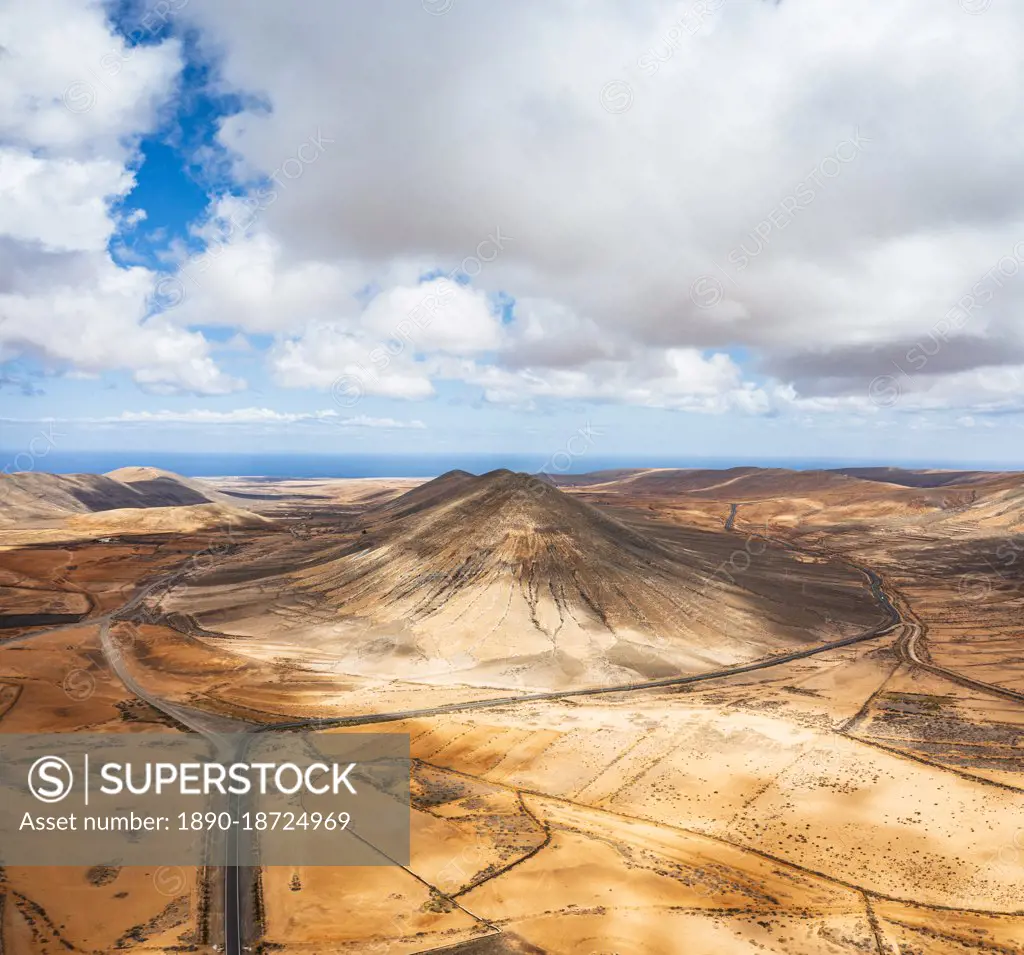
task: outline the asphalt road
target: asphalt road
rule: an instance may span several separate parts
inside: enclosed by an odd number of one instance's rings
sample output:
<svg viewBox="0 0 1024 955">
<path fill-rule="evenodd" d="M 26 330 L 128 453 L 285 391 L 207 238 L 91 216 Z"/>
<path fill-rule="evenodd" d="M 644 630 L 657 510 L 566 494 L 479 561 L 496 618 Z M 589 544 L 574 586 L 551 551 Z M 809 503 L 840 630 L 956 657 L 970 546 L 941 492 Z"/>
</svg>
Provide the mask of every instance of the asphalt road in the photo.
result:
<svg viewBox="0 0 1024 955">
<path fill-rule="evenodd" d="M 325 719 L 307 719 L 259 725 L 226 719 L 165 700 L 143 687 L 128 669 L 120 647 L 109 633 L 112 619 L 128 619 L 148 595 L 168 581 L 180 577 L 180 571 L 160 577 L 143 588 L 118 610 L 71 626 L 99 624 L 103 653 L 117 676 L 132 693 L 190 729 L 223 746 L 225 733 L 248 733 L 298 729 L 316 729 L 383 723 L 534 702 L 624 693 L 694 684 L 763 670 L 884 636 L 901 626 L 905 628 L 896 646 L 906 662 L 968 686 L 1024 702 L 1024 694 L 975 680 L 922 659 L 918 648 L 923 628 L 893 602 L 877 572 L 861 567 L 876 600 L 885 610 L 889 620 L 858 635 L 801 650 L 772 656 L 749 664 L 685 676 L 564 691 L 556 691 L 507 696 L 421 709 Z M 242 853 L 236 832 L 226 841 L 224 873 L 224 944 L 227 955 L 243 955 L 245 934 L 244 929 L 246 887 L 243 875 L 249 868 L 238 865 Z M 19 637 L 9 643 L 17 643 L 68 627 L 57 627 Z M 737 506 L 733 505 L 725 526 L 734 531 Z M 784 543 L 790 549 L 800 549 Z M 232 808 L 242 811 L 241 805 Z"/>
<path fill-rule="evenodd" d="M 998 695 L 1024 704 L 1024 694 L 1002 686 L 975 680 L 958 672 L 935 664 L 923 659 L 920 654 L 920 641 L 923 635 L 923 627 L 919 622 L 909 622 L 909 632 L 904 640 L 898 642 L 897 647 L 902 658 L 907 662 L 922 669 L 955 682 L 963 686 L 979 690 L 986 693 Z"/>
<path fill-rule="evenodd" d="M 885 593 L 880 580 L 872 571 L 864 570 L 876 598 L 888 611 L 891 620 L 861 634 L 802 650 L 775 656 L 749 664 L 686 676 L 565 691 L 557 691 L 509 696 L 422 709 L 330 719 L 306 719 L 259 726 L 221 717 L 165 700 L 141 684 L 127 666 L 121 648 L 110 634 L 110 623 L 117 618 L 127 620 L 150 594 L 168 582 L 182 577 L 180 570 L 159 577 L 144 587 L 118 610 L 82 621 L 71 626 L 98 624 L 104 655 L 114 673 L 133 694 L 186 727 L 226 749 L 225 735 L 229 734 L 366 725 L 541 701 L 632 692 L 692 684 L 762 670 L 875 638 L 890 632 L 901 623 L 901 616 Z M 227 955 L 240 955 L 244 952 L 245 880 L 242 875 L 249 869 L 238 864 L 241 854 L 237 833 L 232 831 L 225 842 L 224 887 L 224 949 Z M 15 643 L 69 628 L 57 627 L 22 636 L 10 642 Z M 225 753 L 225 757 L 235 760 L 238 755 Z"/>
<path fill-rule="evenodd" d="M 142 685 L 126 665 L 121 648 L 110 634 L 110 622 L 108 618 L 100 623 L 100 636 L 105 658 L 124 686 L 138 697 L 194 732 L 211 741 L 225 762 L 240 762 L 240 754 L 226 742 L 228 734 L 249 733 L 255 728 L 250 724 L 231 720 L 165 700 Z M 237 864 L 242 853 L 238 834 L 233 827 L 228 830 L 225 842 L 225 861 L 223 869 L 224 897 L 224 951 L 236 955 L 243 952 L 243 938 L 244 898 L 242 873 L 249 870 Z M 235 798 L 229 809 L 237 820 L 246 809 L 240 798 Z"/>
<path fill-rule="evenodd" d="M 127 667 L 121 648 L 110 634 L 110 625 L 116 619 L 128 620 L 150 594 L 170 582 L 182 578 L 179 569 L 157 578 L 142 588 L 129 600 L 118 609 L 96 617 L 89 617 L 77 622 L 35 631 L 0 643 L 5 648 L 21 644 L 39 637 L 83 626 L 98 625 L 102 650 L 107 663 L 128 690 L 147 703 L 192 731 L 202 735 L 220 748 L 228 749 L 224 738 L 227 734 L 250 733 L 259 728 L 251 724 L 231 720 L 165 700 L 142 685 Z M 224 887 L 224 951 L 230 955 L 243 955 L 244 890 L 242 874 L 248 868 L 237 865 L 242 852 L 234 832 L 225 844 Z"/>
<path fill-rule="evenodd" d="M 399 711 L 390 713 L 273 724 L 266 729 L 322 728 L 362 725 L 425 717 L 539 701 L 612 694 L 687 685 L 762 670 L 876 638 L 890 632 L 900 624 L 896 621 L 884 624 L 863 633 L 803 650 L 774 656 L 750 664 L 693 675 L 572 690 L 536 693 L 451 704 L 425 709 Z"/>
</svg>

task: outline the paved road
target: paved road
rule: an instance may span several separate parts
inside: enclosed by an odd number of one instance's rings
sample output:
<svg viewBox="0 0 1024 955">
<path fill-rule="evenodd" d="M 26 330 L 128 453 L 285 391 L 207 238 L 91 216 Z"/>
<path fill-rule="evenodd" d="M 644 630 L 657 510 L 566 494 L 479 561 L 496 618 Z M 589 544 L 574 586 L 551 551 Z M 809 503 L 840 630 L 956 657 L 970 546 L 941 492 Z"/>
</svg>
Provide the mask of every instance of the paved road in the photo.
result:
<svg viewBox="0 0 1024 955">
<path fill-rule="evenodd" d="M 251 724 L 233 720 L 165 700 L 141 684 L 132 673 L 125 662 L 122 649 L 110 634 L 110 624 L 117 619 L 128 620 L 150 594 L 174 581 L 182 578 L 182 568 L 178 569 L 152 580 L 118 609 L 95 617 L 87 617 L 77 622 L 30 632 L 21 636 L 0 642 L 0 647 L 5 649 L 51 634 L 87 626 L 98 626 L 103 654 L 112 670 L 130 692 L 192 731 L 200 734 L 212 741 L 228 760 L 237 762 L 237 756 L 225 740 L 226 735 L 252 732 L 256 727 Z M 247 870 L 237 864 L 241 854 L 236 833 L 233 838 L 226 841 L 224 875 L 224 924 L 225 952 L 229 955 L 240 955 L 243 951 L 244 881 L 240 873 Z"/>
<path fill-rule="evenodd" d="M 907 663 L 967 687 L 1024 703 L 1024 693 L 968 677 L 954 670 L 934 664 L 921 656 L 924 628 L 909 608 L 902 609 L 894 604 L 887 594 L 881 577 L 873 570 L 854 564 L 842 554 L 832 554 L 864 572 L 870 581 L 873 593 L 889 612 L 904 622 L 905 630 L 895 645 L 898 655 Z M 733 504 L 726 526 L 726 530 L 733 530 L 739 505 Z M 790 550 L 802 549 L 786 541 L 775 541 Z"/>
<path fill-rule="evenodd" d="M 1005 697 L 1024 704 L 1024 693 L 998 685 L 975 680 L 956 671 L 935 664 L 922 658 L 920 654 L 920 642 L 923 636 L 923 626 L 917 622 L 908 623 L 909 631 L 905 638 L 897 643 L 897 649 L 903 659 L 914 666 L 950 680 L 966 687 Z"/>
<path fill-rule="evenodd" d="M 143 686 L 132 673 L 125 662 L 121 646 L 111 636 L 109 619 L 100 622 L 100 638 L 106 660 L 126 688 L 149 704 L 212 742 L 221 760 L 230 763 L 243 761 L 244 753 L 235 745 L 228 742 L 228 736 L 252 732 L 254 728 L 251 724 L 222 717 L 166 700 Z M 225 952 L 236 955 L 242 952 L 244 907 L 243 872 L 249 871 L 238 865 L 242 850 L 237 832 L 231 828 L 225 841 L 225 863 L 223 871 L 224 891 L 224 938 Z M 240 818 L 245 809 L 240 800 L 230 807 L 234 818 Z"/>
<path fill-rule="evenodd" d="M 557 691 L 501 697 L 423 709 L 328 719 L 307 719 L 257 726 L 216 716 L 165 700 L 139 683 L 126 665 L 121 648 L 110 634 L 111 619 L 129 617 L 155 589 L 180 576 L 180 571 L 163 576 L 149 584 L 117 611 L 85 622 L 99 624 L 101 641 L 105 656 L 113 670 L 131 692 L 192 730 L 203 735 L 221 747 L 225 746 L 223 736 L 229 734 L 366 725 L 541 701 L 632 692 L 704 682 L 765 669 L 876 638 L 890 632 L 901 623 L 900 614 L 889 600 L 877 575 L 865 570 L 875 597 L 887 610 L 890 620 L 858 635 L 744 665 L 694 675 L 566 691 Z M 227 955 L 241 955 L 244 949 L 245 888 L 243 875 L 248 869 L 238 865 L 241 850 L 236 833 L 226 841 L 224 874 L 224 942 Z M 237 762 L 241 754 L 231 752 L 224 757 Z"/>
<path fill-rule="evenodd" d="M 115 673 L 131 692 L 195 732 L 223 745 L 223 735 L 298 729 L 316 729 L 383 723 L 534 702 L 640 691 L 695 684 L 763 670 L 881 637 L 902 626 L 906 629 L 897 644 L 906 661 L 969 686 L 1024 701 L 1024 694 L 976 681 L 921 659 L 917 649 L 922 629 L 893 603 L 880 576 L 870 569 L 861 567 L 876 600 L 885 609 L 888 620 L 862 633 L 836 641 L 770 657 L 744 665 L 686 676 L 573 690 L 523 694 L 397 712 L 322 719 L 305 719 L 258 726 L 217 716 L 166 700 L 141 685 L 126 665 L 121 649 L 110 635 L 110 623 L 114 618 L 128 619 L 148 595 L 168 581 L 180 577 L 180 571 L 163 576 L 143 588 L 119 610 L 75 625 L 98 624 L 104 653 Z M 243 951 L 246 888 L 243 874 L 250 870 L 238 865 L 242 850 L 236 838 L 227 841 L 224 871 L 224 938 L 227 955 L 240 955 Z M 17 642 L 68 628 L 58 627 L 17 638 Z M 738 507 L 733 504 L 725 528 L 733 531 Z M 227 757 L 237 761 L 240 754 L 234 751 Z M 789 549 L 800 549 L 781 541 Z"/>
<path fill-rule="evenodd" d="M 698 674 L 647 681 L 617 684 L 582 689 L 533 693 L 443 705 L 431 708 L 379 714 L 309 720 L 274 724 L 266 729 L 324 728 L 363 725 L 425 717 L 539 701 L 603 695 L 688 685 L 762 670 L 880 637 L 893 631 L 900 624 L 899 620 L 882 624 L 863 633 L 803 650 L 774 656 L 752 663 Z"/>
<path fill-rule="evenodd" d="M 69 626 L 98 625 L 104 655 L 115 674 L 132 693 L 194 732 L 201 734 L 225 750 L 224 757 L 236 762 L 240 754 L 228 751 L 224 737 L 229 734 L 366 725 L 541 701 L 632 692 L 704 682 L 765 669 L 879 637 L 892 631 L 900 622 L 900 615 L 890 602 L 876 574 L 866 570 L 873 592 L 889 613 L 889 621 L 861 634 L 803 650 L 774 656 L 754 663 L 687 676 L 566 691 L 558 691 L 508 696 L 422 709 L 328 719 L 306 719 L 258 726 L 217 716 L 166 700 L 140 683 L 127 666 L 122 649 L 110 634 L 110 623 L 116 619 L 129 619 L 151 593 L 182 575 L 180 569 L 153 580 L 117 610 Z M 224 942 L 227 955 L 241 955 L 243 950 L 245 906 L 244 867 L 238 865 L 241 849 L 236 834 L 226 842 L 224 874 Z M 25 635 L 4 644 L 9 645 L 70 628 L 61 626 Z M 726 528 L 733 530 L 737 506 L 733 506 Z"/>
</svg>

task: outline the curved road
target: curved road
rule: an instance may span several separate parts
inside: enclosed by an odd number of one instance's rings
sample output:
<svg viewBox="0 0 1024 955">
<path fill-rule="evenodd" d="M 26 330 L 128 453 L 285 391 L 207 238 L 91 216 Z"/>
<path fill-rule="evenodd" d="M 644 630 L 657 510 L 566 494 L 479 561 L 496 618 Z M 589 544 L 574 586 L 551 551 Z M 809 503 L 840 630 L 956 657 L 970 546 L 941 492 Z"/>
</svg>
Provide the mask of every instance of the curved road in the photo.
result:
<svg viewBox="0 0 1024 955">
<path fill-rule="evenodd" d="M 884 581 L 876 572 L 843 559 L 864 574 L 876 600 L 886 612 L 888 620 L 860 634 L 797 651 L 777 655 L 747 664 L 692 675 L 572 690 L 522 694 L 389 713 L 331 718 L 315 718 L 256 725 L 221 717 L 165 700 L 145 688 L 128 669 L 120 648 L 110 634 L 110 623 L 116 619 L 127 619 L 152 592 L 170 580 L 181 578 L 180 570 L 161 576 L 149 583 L 119 609 L 95 618 L 88 618 L 70 626 L 99 625 L 103 653 L 116 675 L 133 694 L 192 730 L 223 746 L 225 734 L 352 726 L 390 722 L 543 701 L 632 692 L 693 684 L 755 672 L 881 637 L 903 626 L 905 630 L 895 644 L 904 661 L 969 687 L 1024 702 L 1024 694 L 971 679 L 921 659 L 918 645 L 924 630 L 908 608 L 900 607 L 887 592 Z M 238 843 L 228 843 L 224 871 L 224 950 L 231 955 L 243 953 L 245 895 L 240 874 Z M 69 628 L 63 625 L 23 636 L 4 644 L 16 643 Z M 734 532 L 738 505 L 732 504 L 724 527 Z M 789 549 L 801 550 L 785 541 L 776 542 Z"/>
<path fill-rule="evenodd" d="M 573 690 L 524 694 L 389 713 L 322 719 L 304 719 L 256 726 L 216 716 L 165 700 L 142 685 L 127 667 L 121 648 L 110 635 L 110 623 L 116 619 L 127 619 L 150 594 L 168 581 L 180 578 L 180 570 L 159 577 L 144 587 L 118 610 L 99 617 L 81 621 L 77 626 L 99 623 L 101 644 L 108 663 L 127 689 L 152 706 L 212 741 L 220 748 L 225 747 L 224 734 L 299 729 L 318 729 L 383 723 L 540 701 L 631 692 L 693 684 L 765 669 L 883 636 L 899 626 L 902 618 L 884 590 L 881 580 L 874 572 L 864 569 L 875 599 L 886 609 L 889 620 L 863 633 L 798 651 L 777 655 L 748 664 L 693 675 Z M 237 864 L 241 850 L 236 840 L 230 840 L 226 845 L 224 872 L 224 942 L 227 955 L 239 955 L 243 952 L 245 900 L 243 872 L 247 870 Z M 231 751 L 230 758 L 237 759 L 239 754 Z"/>
<path fill-rule="evenodd" d="M 383 723 L 540 701 L 612 694 L 687 685 L 762 670 L 883 636 L 900 625 L 902 617 L 885 592 L 879 577 L 870 570 L 862 569 L 877 600 L 886 610 L 890 620 L 858 635 L 742 665 L 693 675 L 573 690 L 545 692 L 501 697 L 421 709 L 346 717 L 299 720 L 257 725 L 232 720 L 166 700 L 141 684 L 128 668 L 121 648 L 110 634 L 110 623 L 119 619 L 127 621 L 149 595 L 162 586 L 183 576 L 180 569 L 154 579 L 117 610 L 72 624 L 34 632 L 7 642 L 5 646 L 74 627 L 97 624 L 104 656 L 113 671 L 130 692 L 191 730 L 209 739 L 234 760 L 239 755 L 226 746 L 224 735 L 294 729 L 315 729 Z M 230 955 L 241 955 L 244 951 L 244 912 L 243 867 L 239 866 L 240 850 L 236 840 L 226 844 L 224 872 L 224 951 Z M 735 505 L 728 524 L 730 531 L 735 518 Z"/>
<path fill-rule="evenodd" d="M 226 737 L 230 734 L 250 733 L 255 728 L 250 724 L 218 716 L 165 700 L 145 688 L 130 671 L 123 657 L 122 649 L 110 634 L 110 619 L 105 619 L 100 623 L 100 638 L 105 658 L 117 676 L 128 690 L 147 703 L 213 743 L 219 755 L 226 762 L 239 762 L 244 754 L 244 743 L 240 746 L 230 745 Z M 244 895 L 239 860 L 241 853 L 237 831 L 230 829 L 225 843 L 224 886 L 224 951 L 236 955 L 248 949 L 243 949 Z M 232 809 L 233 818 L 240 818 L 243 807 L 235 805 Z"/>
<path fill-rule="evenodd" d="M 541 692 L 443 705 L 431 708 L 370 715 L 317 719 L 268 725 L 265 729 L 289 729 L 303 727 L 325 728 L 388 722 L 524 703 L 587 696 L 594 696 L 686 685 L 762 670 L 876 638 L 889 633 L 900 625 L 900 620 L 879 625 L 863 633 L 803 650 L 774 656 L 752 663 L 693 675 L 572 690 Z"/>
<path fill-rule="evenodd" d="M 915 621 L 908 623 L 909 632 L 897 642 L 897 650 L 905 662 L 969 688 L 979 690 L 986 693 L 999 695 L 1024 704 L 1024 693 L 997 685 L 975 680 L 958 672 L 922 659 L 919 653 L 919 643 L 923 636 L 923 625 Z"/>
<path fill-rule="evenodd" d="M 895 604 L 887 594 L 883 580 L 875 571 L 856 564 L 840 553 L 825 552 L 832 556 L 837 557 L 866 574 L 871 582 L 872 591 L 887 610 L 902 621 L 906 629 L 894 646 L 904 662 L 969 688 L 1004 697 L 1024 704 L 1024 693 L 995 684 L 979 681 L 948 668 L 935 664 L 921 656 L 925 628 L 911 609 L 908 601 L 892 588 L 896 598 Z M 726 530 L 734 531 L 739 504 L 733 504 L 725 524 Z M 797 550 L 802 549 L 786 541 L 775 541 L 788 549 Z"/>
</svg>

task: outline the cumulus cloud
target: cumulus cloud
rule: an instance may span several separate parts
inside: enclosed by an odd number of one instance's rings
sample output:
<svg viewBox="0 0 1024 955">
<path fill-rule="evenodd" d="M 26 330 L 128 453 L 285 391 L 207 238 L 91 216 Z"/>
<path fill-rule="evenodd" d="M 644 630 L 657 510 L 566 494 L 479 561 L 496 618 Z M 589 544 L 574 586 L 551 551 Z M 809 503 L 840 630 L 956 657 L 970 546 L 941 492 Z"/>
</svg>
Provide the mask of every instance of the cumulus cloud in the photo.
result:
<svg viewBox="0 0 1024 955">
<path fill-rule="evenodd" d="M 175 39 L 133 47 L 110 27 L 102 0 L 36 0 L 25 4 L 5 4 L 0 10 L 0 31 L 4 47 L 0 64 L 5 80 L 0 86 L 0 139 L 12 146 L 51 156 L 87 161 L 126 158 L 132 151 L 131 138 L 148 129 L 176 83 L 182 65 L 181 44 Z"/>
<path fill-rule="evenodd" d="M 368 333 L 384 340 L 408 336 L 414 339 L 415 346 L 424 351 L 441 351 L 458 355 L 469 354 L 496 349 L 500 340 L 500 324 L 484 292 L 465 287 L 445 278 L 438 278 L 413 287 L 393 287 L 376 296 L 361 317 L 361 324 Z"/>
<path fill-rule="evenodd" d="M 111 160 L 77 161 L 69 159 L 44 159 L 20 150 L 4 148 L 0 150 L 0 232 L 18 241 L 39 243 L 44 251 L 103 251 L 113 230 L 108 201 L 128 193 L 135 180 L 122 164 Z"/>
<path fill-rule="evenodd" d="M 370 428 L 390 430 L 422 430 L 427 427 L 422 421 L 415 419 L 407 421 L 399 420 L 393 418 L 359 415 L 353 417 L 340 419 L 339 424 L 347 427 Z"/>
<path fill-rule="evenodd" d="M 140 387 L 149 392 L 223 394 L 244 384 L 221 370 L 210 355 L 209 345 L 202 333 L 157 319 L 147 321 L 156 276 L 144 267 L 120 268 L 110 257 L 107 246 L 120 225 L 115 205 L 136 184 L 132 168 L 140 136 L 155 126 L 161 109 L 174 98 L 182 63 L 180 43 L 174 39 L 134 47 L 111 29 L 102 3 L 42 0 L 31 4 L 8 4 L 0 12 L 0 68 L 4 75 L 0 95 L 0 360 L 28 356 L 57 372 L 96 373 L 112 369 L 128 369 Z"/>
<path fill-rule="evenodd" d="M 312 324 L 297 338 L 281 341 L 271 352 L 271 362 L 276 382 L 287 387 L 335 390 L 344 403 L 348 403 L 347 394 L 355 399 L 364 395 L 373 395 L 404 399 L 422 399 L 435 394 L 428 367 L 414 359 L 406 346 L 399 342 L 393 351 L 361 334 L 349 332 L 334 324 Z M 378 361 L 371 360 L 371 353 Z"/>
<path fill-rule="evenodd" d="M 481 386 L 487 400 L 492 403 L 531 406 L 537 398 L 618 402 L 642 406 L 708 413 L 731 411 L 762 415 L 770 410 L 769 397 L 763 390 L 743 380 L 741 371 L 728 355 L 717 353 L 707 357 L 694 349 L 668 349 L 663 351 L 650 350 L 624 360 L 590 362 L 575 368 L 526 367 L 511 371 L 494 366 L 465 363 L 459 368 L 444 369 L 445 374 Z"/>
<path fill-rule="evenodd" d="M 1024 10 L 1003 3 L 974 18 L 957 5 L 915 0 L 855 10 L 840 0 L 789 0 L 782 4 L 726 3 L 704 15 L 698 29 L 678 31 L 679 4 L 526 0 L 513 6 L 458 4 L 444 17 L 312 1 L 298 20 L 273 0 L 253 0 L 243 23 L 230 0 L 210 0 L 185 11 L 209 47 L 223 52 L 221 77 L 229 90 L 261 91 L 272 107 L 233 115 L 220 132 L 241 176 L 272 176 L 279 198 L 261 210 L 254 230 L 278 249 L 273 270 L 247 286 L 256 321 L 287 339 L 272 358 L 281 382 L 325 386 L 330 375 L 353 374 L 364 333 L 388 334 L 417 291 L 399 284 L 384 287 L 365 314 L 353 304 L 353 293 L 399 263 L 428 258 L 446 268 L 472 256 L 496 225 L 511 238 L 493 260 L 475 265 L 477 298 L 422 339 L 421 349 L 466 358 L 419 367 L 398 360 L 367 392 L 424 398 L 437 374 L 461 368 L 495 400 L 517 395 L 590 395 L 697 409 L 787 407 L 787 386 L 800 398 L 863 398 L 878 370 L 862 359 L 856 372 L 833 374 L 836 356 L 867 357 L 869 344 L 915 342 L 1024 234 L 1024 188 L 1019 181 L 1024 107 L 1007 93 L 1024 78 L 1017 50 L 1024 39 Z M 1020 345 L 1024 283 L 1007 282 L 969 334 Z M 766 389 L 730 374 L 714 375 L 716 394 L 706 394 L 705 369 L 728 346 L 748 348 L 774 380 Z M 482 294 L 502 290 L 545 307 L 516 308 L 517 329 L 504 330 L 490 320 Z M 319 128 L 335 143 L 288 178 L 287 156 Z M 692 287 L 703 276 L 715 279 L 716 302 L 700 301 Z M 277 38 L 286 33 L 293 41 L 283 54 Z M 485 348 L 494 360 L 468 359 Z M 671 370 L 680 354 L 691 367 Z"/>
<path fill-rule="evenodd" d="M 679 26 L 695 7 L 668 0 L 522 0 L 514 5 L 457 3 L 441 18 L 410 7 L 308 0 L 299 15 L 274 0 L 250 0 L 239 18 L 237 0 L 203 0 L 177 12 L 212 59 L 217 92 L 242 93 L 254 105 L 220 121 L 218 137 L 241 195 L 215 197 L 195 236 L 209 245 L 171 280 L 173 306 L 155 322 L 140 323 L 151 275 L 108 267 L 103 249 L 113 224 L 109 200 L 127 188 L 126 139 L 148 127 L 174 84 L 182 49 L 171 40 L 136 50 L 113 93 L 101 95 L 76 125 L 60 94 L 117 40 L 102 23 L 98 5 L 44 0 L 14 30 L 14 40 L 45 55 L 18 59 L 16 78 L 35 98 L 3 101 L 11 169 L 22 181 L 50 184 L 52 195 L 14 202 L 2 213 L 0 228 L 37 258 L 0 337 L 92 371 L 115 363 L 97 335 L 85 341 L 79 359 L 31 328 L 39 313 L 54 311 L 66 335 L 72 299 L 85 303 L 79 317 L 125 341 L 123 362 L 146 388 L 219 392 L 241 386 L 216 366 L 197 328 L 213 325 L 273 338 L 266 360 L 276 384 L 334 392 L 343 405 L 364 394 L 420 401 L 437 395 L 441 381 L 462 381 L 491 402 L 522 406 L 568 400 L 608 401 L 707 413 L 804 414 L 939 408 L 986 415 L 1016 409 L 1013 378 L 1024 359 L 1024 182 L 1024 102 L 1010 92 L 1024 81 L 1024 7 L 1002 2 L 973 17 L 958 3 L 911 0 L 853 8 L 846 0 L 788 0 L 780 4 L 728 1 Z M 62 292 L 45 283 L 60 261 Z M 927 363 L 905 359 L 923 345 Z M 416 320 L 432 295 L 430 321 Z"/>
</svg>

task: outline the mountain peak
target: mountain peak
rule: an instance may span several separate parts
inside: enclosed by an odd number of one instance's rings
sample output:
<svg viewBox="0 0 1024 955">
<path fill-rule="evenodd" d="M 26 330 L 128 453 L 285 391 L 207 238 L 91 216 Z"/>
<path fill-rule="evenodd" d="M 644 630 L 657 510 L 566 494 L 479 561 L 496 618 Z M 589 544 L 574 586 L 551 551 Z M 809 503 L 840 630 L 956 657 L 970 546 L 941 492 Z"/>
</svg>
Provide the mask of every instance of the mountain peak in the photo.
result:
<svg viewBox="0 0 1024 955">
<path fill-rule="evenodd" d="M 511 680 L 539 687 L 574 686 L 680 674 L 741 661 L 813 640 L 817 619 L 801 600 L 787 600 L 778 567 L 789 563 L 792 574 L 808 574 L 855 618 L 873 622 L 880 612 L 859 574 L 844 566 L 807 568 L 784 551 L 748 553 L 744 573 L 722 573 L 738 546 L 735 535 L 683 531 L 666 544 L 561 490 L 541 477 L 501 468 L 478 477 L 451 471 L 367 512 L 353 530 L 315 557 L 307 551 L 274 580 L 261 576 L 258 600 L 246 587 L 224 595 L 208 628 L 263 632 L 272 625 L 274 638 L 330 649 L 346 672 L 405 678 L 505 685 Z"/>
</svg>

